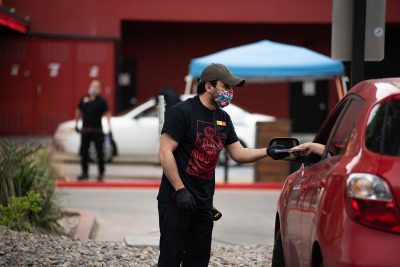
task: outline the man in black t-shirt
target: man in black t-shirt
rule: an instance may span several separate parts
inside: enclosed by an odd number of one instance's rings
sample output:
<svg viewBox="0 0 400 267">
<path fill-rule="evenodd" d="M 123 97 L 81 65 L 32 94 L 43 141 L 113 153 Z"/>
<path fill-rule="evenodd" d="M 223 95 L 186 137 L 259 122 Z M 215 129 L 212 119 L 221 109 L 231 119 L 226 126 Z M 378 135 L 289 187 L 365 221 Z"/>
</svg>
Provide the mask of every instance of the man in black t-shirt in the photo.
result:
<svg viewBox="0 0 400 267">
<path fill-rule="evenodd" d="M 230 117 L 222 108 L 228 105 L 233 98 L 233 87 L 240 87 L 245 83 L 244 79 L 234 76 L 223 64 L 211 64 L 202 71 L 197 90 L 198 95 L 176 105 L 167 112 L 165 123 L 162 130 L 159 155 L 163 173 L 158 196 L 158 202 L 160 235 L 160 253 L 158 266 L 186 266 L 207 266 L 210 258 L 213 223 L 213 216 L 212 211 L 215 186 L 215 171 L 220 151 L 225 147 L 232 158 L 239 163 L 248 163 L 256 161 L 267 156 L 266 148 L 254 149 L 243 148 L 239 141 Z"/>
<path fill-rule="evenodd" d="M 99 80 L 93 80 L 91 83 L 87 94 L 81 98 L 75 114 L 76 126 L 76 131 L 81 133 L 81 145 L 80 150 L 82 174 L 78 176 L 78 180 L 88 180 L 88 173 L 89 149 L 92 140 L 95 144 L 98 162 L 98 175 L 97 180 L 102 182 L 105 170 L 104 163 L 103 147 L 104 137 L 102 126 L 102 116 L 106 114 L 109 127 L 109 131 L 111 134 L 111 124 L 110 119 L 111 117 L 106 100 L 100 96 L 101 84 Z M 78 129 L 78 122 L 82 117 L 82 128 Z"/>
</svg>

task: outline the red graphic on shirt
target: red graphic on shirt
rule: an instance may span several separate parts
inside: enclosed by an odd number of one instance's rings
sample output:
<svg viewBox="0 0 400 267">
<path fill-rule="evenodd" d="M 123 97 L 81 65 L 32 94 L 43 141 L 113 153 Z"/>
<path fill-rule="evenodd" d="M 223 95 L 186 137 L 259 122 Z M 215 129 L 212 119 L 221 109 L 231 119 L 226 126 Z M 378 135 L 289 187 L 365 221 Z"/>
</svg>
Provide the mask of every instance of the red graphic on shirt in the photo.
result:
<svg viewBox="0 0 400 267">
<path fill-rule="evenodd" d="M 196 137 L 196 141 L 194 149 L 192 151 L 188 166 L 186 172 L 192 175 L 203 179 L 210 180 L 212 179 L 218 159 L 219 153 L 222 149 L 224 145 L 221 139 L 225 139 L 227 135 L 223 134 L 217 134 L 215 124 L 209 123 L 202 121 L 197 121 Z"/>
</svg>

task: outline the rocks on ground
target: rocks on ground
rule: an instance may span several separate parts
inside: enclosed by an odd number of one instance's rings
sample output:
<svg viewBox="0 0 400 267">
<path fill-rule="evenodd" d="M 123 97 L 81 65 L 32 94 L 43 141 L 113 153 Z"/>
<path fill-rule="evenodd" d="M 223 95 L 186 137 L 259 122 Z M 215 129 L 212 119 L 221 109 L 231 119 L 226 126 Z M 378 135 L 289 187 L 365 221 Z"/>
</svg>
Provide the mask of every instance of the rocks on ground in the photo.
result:
<svg viewBox="0 0 400 267">
<path fill-rule="evenodd" d="M 93 241 L 94 240 L 82 241 L 65 236 L 50 235 L 13 231 L 6 227 L 0 225 L 0 266 L 100 266 L 157 266 L 157 262 L 159 253 L 158 249 L 149 247 L 129 247 L 123 242 Z M 254 246 L 220 245 L 213 245 L 212 254 L 209 266 L 270 266 L 271 258 L 272 246 Z"/>
</svg>

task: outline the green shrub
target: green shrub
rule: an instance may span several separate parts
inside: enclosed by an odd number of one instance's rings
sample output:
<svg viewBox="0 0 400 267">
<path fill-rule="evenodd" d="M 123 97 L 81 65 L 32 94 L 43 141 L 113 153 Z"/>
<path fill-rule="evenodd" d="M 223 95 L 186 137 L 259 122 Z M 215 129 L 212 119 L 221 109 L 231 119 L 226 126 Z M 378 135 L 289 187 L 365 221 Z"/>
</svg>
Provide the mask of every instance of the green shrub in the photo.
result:
<svg viewBox="0 0 400 267">
<path fill-rule="evenodd" d="M 25 197 L 31 192 L 39 195 L 39 203 L 40 209 L 32 216 L 32 211 L 26 212 L 22 212 L 22 216 L 26 216 L 26 218 L 32 225 L 31 229 L 33 229 L 44 232 L 53 232 L 62 233 L 62 229 L 57 222 L 63 215 L 56 201 L 55 190 L 55 170 L 52 165 L 51 156 L 46 149 L 42 148 L 38 145 L 29 144 L 17 145 L 14 141 L 2 140 L 0 143 L 0 204 L 7 208 L 10 202 L 14 198 Z M 28 209 L 29 205 L 24 207 Z M 4 219 L 0 216 L 0 220 Z"/>
<path fill-rule="evenodd" d="M 39 212 L 41 211 L 40 202 L 40 194 L 31 191 L 25 196 L 16 197 L 14 196 L 10 197 L 9 201 L 7 206 L 0 204 L 0 224 L 4 225 L 13 229 L 30 231 L 32 230 L 32 226 L 31 222 L 32 218 L 37 217 Z"/>
</svg>

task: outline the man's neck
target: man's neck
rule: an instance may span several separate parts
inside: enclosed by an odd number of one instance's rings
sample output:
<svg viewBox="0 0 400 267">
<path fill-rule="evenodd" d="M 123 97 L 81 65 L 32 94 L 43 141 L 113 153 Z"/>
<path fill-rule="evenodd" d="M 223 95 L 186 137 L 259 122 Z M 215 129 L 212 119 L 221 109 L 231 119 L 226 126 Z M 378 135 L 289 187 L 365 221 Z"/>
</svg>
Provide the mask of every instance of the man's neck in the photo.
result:
<svg viewBox="0 0 400 267">
<path fill-rule="evenodd" d="M 199 95 L 199 98 L 201 102 L 204 106 L 210 110 L 216 110 L 217 106 L 216 105 L 209 95 L 210 94 L 204 93 L 203 93 Z"/>
</svg>

